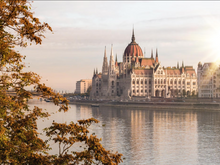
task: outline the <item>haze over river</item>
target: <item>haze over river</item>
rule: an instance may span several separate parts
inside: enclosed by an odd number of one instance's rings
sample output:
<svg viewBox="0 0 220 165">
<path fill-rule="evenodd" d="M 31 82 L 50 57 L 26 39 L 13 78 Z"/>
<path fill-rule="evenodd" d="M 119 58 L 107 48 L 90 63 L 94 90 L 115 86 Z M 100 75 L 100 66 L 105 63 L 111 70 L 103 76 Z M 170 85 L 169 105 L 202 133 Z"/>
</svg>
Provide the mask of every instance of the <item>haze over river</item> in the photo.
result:
<svg viewBox="0 0 220 165">
<path fill-rule="evenodd" d="M 35 105 L 47 110 L 49 113 L 53 113 L 49 118 L 45 120 L 40 119 L 38 123 L 39 130 L 51 125 L 54 119 L 57 122 L 68 123 L 71 121 L 75 122 L 80 119 L 87 119 L 93 117 L 99 120 L 100 124 L 93 124 L 91 127 L 91 132 L 95 132 L 98 137 L 102 139 L 102 144 L 106 149 L 116 151 L 123 154 L 124 161 L 120 164 L 129 165 L 198 165 L 220 165 L 220 112 L 208 111 L 198 111 L 186 110 L 188 111 L 161 110 L 132 108 L 100 107 L 94 107 L 82 105 L 70 105 L 71 107 L 67 113 L 57 112 L 58 108 L 51 103 L 41 102 L 35 99 L 29 102 L 30 107 L 36 106 Z M 58 152 L 55 144 L 52 145 L 54 154 Z"/>
</svg>

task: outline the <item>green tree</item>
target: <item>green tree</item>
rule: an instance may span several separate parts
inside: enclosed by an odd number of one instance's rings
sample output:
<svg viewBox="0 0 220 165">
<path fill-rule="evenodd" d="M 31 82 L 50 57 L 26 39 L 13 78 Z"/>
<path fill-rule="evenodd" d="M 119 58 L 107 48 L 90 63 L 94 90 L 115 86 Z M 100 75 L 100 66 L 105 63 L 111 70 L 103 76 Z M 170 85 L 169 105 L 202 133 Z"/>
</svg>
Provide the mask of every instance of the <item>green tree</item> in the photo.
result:
<svg viewBox="0 0 220 165">
<path fill-rule="evenodd" d="M 32 72 L 26 72 L 22 69 L 26 66 L 23 61 L 25 57 L 15 50 L 15 46 L 25 47 L 32 43 L 41 44 L 44 37 L 43 33 L 47 30 L 52 31 L 52 28 L 46 23 L 41 23 L 38 18 L 34 17 L 33 12 L 31 12 L 31 3 L 26 0 L 0 0 L 0 84 L 0 164 L 74 164 L 79 164 L 79 162 L 89 164 L 95 163 L 110 164 L 117 164 L 121 162 L 121 154 L 117 153 L 114 154 L 106 150 L 101 146 L 100 141 L 96 136 L 88 136 L 88 128 L 92 122 L 98 123 L 96 119 L 81 120 L 77 123 L 63 124 L 54 122 L 52 126 L 46 129 L 48 140 L 44 141 L 38 137 L 37 119 L 45 118 L 50 115 L 39 107 L 35 107 L 31 110 L 26 101 L 32 98 L 32 93 L 26 90 L 26 86 L 33 86 L 37 92 L 41 92 L 44 97 L 51 97 L 55 105 L 59 106 L 59 111 L 68 111 L 68 100 L 67 100 L 59 94 L 54 93 L 52 89 L 40 83 L 40 76 Z M 50 147 L 47 142 L 51 139 L 60 146 L 63 145 L 63 150 L 56 155 L 49 155 L 48 151 Z M 86 144 L 86 148 L 81 152 L 68 152 L 69 146 L 70 146 L 77 142 L 81 142 Z M 8 89 L 15 91 L 16 95 L 13 96 L 8 94 Z"/>
<path fill-rule="evenodd" d="M 90 97 L 90 93 L 92 89 L 92 86 L 89 86 L 87 90 L 88 97 L 89 95 Z"/>
</svg>

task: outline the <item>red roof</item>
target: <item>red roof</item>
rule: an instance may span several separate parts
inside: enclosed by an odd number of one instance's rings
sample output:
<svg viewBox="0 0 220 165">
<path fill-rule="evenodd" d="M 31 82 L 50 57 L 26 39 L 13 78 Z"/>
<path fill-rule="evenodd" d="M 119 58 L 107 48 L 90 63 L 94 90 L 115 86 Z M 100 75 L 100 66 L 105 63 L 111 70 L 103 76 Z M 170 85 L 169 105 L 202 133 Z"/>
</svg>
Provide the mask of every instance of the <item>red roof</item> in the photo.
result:
<svg viewBox="0 0 220 165">
<path fill-rule="evenodd" d="M 174 75 L 181 75 L 181 73 L 179 69 L 168 69 L 167 72 L 167 74 Z"/>
<path fill-rule="evenodd" d="M 142 50 L 138 44 L 134 41 L 135 42 L 131 42 L 126 48 L 124 52 L 124 56 L 133 56 L 134 53 L 134 56 L 143 57 L 143 53 Z"/>
<path fill-rule="evenodd" d="M 147 75 L 145 74 L 152 75 L 153 71 L 152 69 L 134 69 L 134 73 L 137 75 L 142 75 L 144 74 Z"/>
<path fill-rule="evenodd" d="M 153 66 L 154 60 L 155 59 L 149 58 L 144 58 L 140 59 L 140 65 L 143 66 Z"/>
</svg>

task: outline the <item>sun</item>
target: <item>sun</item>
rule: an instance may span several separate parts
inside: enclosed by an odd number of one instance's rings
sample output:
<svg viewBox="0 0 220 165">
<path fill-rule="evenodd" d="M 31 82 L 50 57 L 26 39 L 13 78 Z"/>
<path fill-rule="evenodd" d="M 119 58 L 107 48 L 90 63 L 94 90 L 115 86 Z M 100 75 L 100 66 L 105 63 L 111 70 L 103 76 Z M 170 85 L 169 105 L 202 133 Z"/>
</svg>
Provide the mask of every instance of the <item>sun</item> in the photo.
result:
<svg viewBox="0 0 220 165">
<path fill-rule="evenodd" d="M 217 31 L 214 31 L 209 40 L 210 47 L 211 51 L 210 53 L 211 53 L 215 56 L 215 60 L 218 61 L 220 61 L 220 28 L 219 31 L 215 32 Z"/>
</svg>

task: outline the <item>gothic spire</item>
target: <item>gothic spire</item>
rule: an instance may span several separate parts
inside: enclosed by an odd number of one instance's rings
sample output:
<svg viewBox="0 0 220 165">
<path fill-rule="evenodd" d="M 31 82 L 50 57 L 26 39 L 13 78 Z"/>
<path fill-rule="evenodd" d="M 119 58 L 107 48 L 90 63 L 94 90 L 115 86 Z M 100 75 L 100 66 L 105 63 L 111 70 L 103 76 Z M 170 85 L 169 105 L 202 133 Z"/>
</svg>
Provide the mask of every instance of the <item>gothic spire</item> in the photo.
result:
<svg viewBox="0 0 220 165">
<path fill-rule="evenodd" d="M 117 53 L 116 56 L 115 60 L 117 63 Z"/>
<path fill-rule="evenodd" d="M 177 69 L 179 69 L 179 62 L 177 62 Z"/>
<path fill-rule="evenodd" d="M 104 56 L 103 61 L 102 72 L 103 74 L 107 74 L 108 70 L 108 64 L 106 52 L 106 45 L 105 47 Z"/>
<path fill-rule="evenodd" d="M 184 62 L 182 60 L 182 68 L 184 68 Z"/>
<path fill-rule="evenodd" d="M 108 57 L 106 55 L 106 47 L 105 45 L 104 57 Z"/>
<path fill-rule="evenodd" d="M 95 74 L 95 67 L 94 70 L 93 77 Z"/>
<path fill-rule="evenodd" d="M 151 49 L 151 57 L 153 60 L 153 49 Z"/>
<path fill-rule="evenodd" d="M 158 63 L 158 52 L 156 48 L 156 61 L 155 59 L 156 63 Z"/>
<path fill-rule="evenodd" d="M 111 46 L 111 56 L 113 56 L 113 43 Z"/>
<path fill-rule="evenodd" d="M 134 30 L 134 26 L 133 28 L 132 35 L 132 42 L 135 42 Z"/>
<path fill-rule="evenodd" d="M 98 74 L 98 69 L 96 67 L 96 74 Z"/>
</svg>

